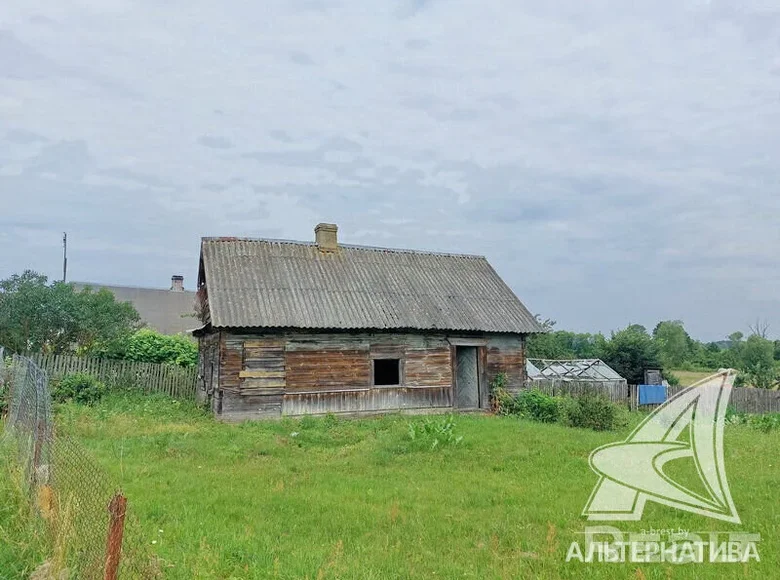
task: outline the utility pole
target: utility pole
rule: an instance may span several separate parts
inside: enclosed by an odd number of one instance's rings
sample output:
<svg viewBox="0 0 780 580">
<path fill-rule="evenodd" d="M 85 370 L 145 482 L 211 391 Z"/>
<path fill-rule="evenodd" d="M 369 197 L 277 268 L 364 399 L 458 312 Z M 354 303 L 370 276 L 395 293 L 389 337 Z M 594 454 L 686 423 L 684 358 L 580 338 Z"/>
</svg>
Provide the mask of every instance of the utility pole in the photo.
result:
<svg viewBox="0 0 780 580">
<path fill-rule="evenodd" d="M 63 232 L 63 283 L 65 283 L 67 278 L 67 232 Z"/>
</svg>

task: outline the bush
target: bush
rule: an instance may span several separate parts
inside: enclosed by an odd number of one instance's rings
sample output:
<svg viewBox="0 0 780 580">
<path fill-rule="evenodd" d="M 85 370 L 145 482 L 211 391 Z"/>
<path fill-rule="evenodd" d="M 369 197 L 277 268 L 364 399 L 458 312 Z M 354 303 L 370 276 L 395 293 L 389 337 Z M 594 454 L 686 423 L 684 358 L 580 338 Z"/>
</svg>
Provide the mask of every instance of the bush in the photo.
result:
<svg viewBox="0 0 780 580">
<path fill-rule="evenodd" d="M 520 415 L 521 409 L 517 397 L 513 395 L 504 389 L 498 389 L 492 393 L 491 402 L 492 408 L 495 413 L 499 415 Z"/>
<path fill-rule="evenodd" d="M 90 355 L 103 358 L 140 362 L 173 364 L 184 367 L 192 367 L 198 364 L 198 344 L 189 337 L 182 335 L 164 335 L 150 329 L 142 329 L 130 335 L 107 344 L 96 347 L 91 350 Z"/>
<path fill-rule="evenodd" d="M 674 373 L 665 370 L 662 372 L 662 376 L 667 382 L 671 386 L 680 386 L 680 379 Z"/>
<path fill-rule="evenodd" d="M 505 373 L 499 373 L 491 384 L 491 405 L 494 412 L 500 415 L 513 415 L 543 422 L 557 422 L 559 415 L 560 399 L 546 394 L 536 389 L 521 392 L 517 395 L 513 395 L 505 389 L 506 377 Z"/>
<path fill-rule="evenodd" d="M 495 413 L 500 415 L 511 414 L 507 412 L 507 405 L 511 404 L 512 395 L 506 390 L 506 380 L 507 378 L 505 373 L 498 373 L 490 384 L 490 396 L 491 410 Z"/>
<path fill-rule="evenodd" d="M 455 430 L 456 424 L 452 415 L 447 415 L 445 418 L 436 420 L 431 418 L 427 418 L 420 421 L 409 423 L 408 430 L 408 437 L 412 442 L 417 443 L 426 448 L 433 450 L 449 445 L 457 445 L 462 442 L 463 436 L 456 435 Z"/>
<path fill-rule="evenodd" d="M 73 401 L 80 404 L 91 405 L 96 403 L 107 393 L 107 389 L 105 385 L 93 376 L 85 373 L 76 373 L 63 376 L 60 380 L 55 383 L 52 393 L 52 396 L 55 402 L 62 403 Z"/>
<path fill-rule="evenodd" d="M 560 419 L 562 399 L 548 395 L 536 389 L 521 392 L 515 398 L 515 405 L 517 409 L 517 414 L 522 417 L 546 423 L 551 423 L 556 422 Z"/>
<path fill-rule="evenodd" d="M 597 431 L 612 430 L 625 426 L 628 419 L 626 410 L 618 405 L 602 397 L 590 393 L 576 399 L 567 399 L 562 406 L 562 419 L 565 424 L 574 427 L 590 428 Z"/>
<path fill-rule="evenodd" d="M 736 412 L 732 407 L 728 407 L 726 415 L 726 423 L 730 425 L 745 425 L 763 432 L 768 433 L 780 429 L 780 413 L 775 413 L 760 415 L 754 415 L 741 412 Z"/>
<path fill-rule="evenodd" d="M 754 428 L 767 433 L 780 429 L 780 414 L 776 413 L 771 414 L 750 416 L 749 424 Z"/>
<path fill-rule="evenodd" d="M 612 430 L 628 425 L 628 411 L 621 406 L 610 401 L 599 395 L 587 394 L 580 398 L 557 397 L 546 394 L 537 389 L 525 390 L 516 395 L 512 395 L 505 388 L 505 377 L 499 374 L 491 385 L 491 400 L 493 411 L 500 415 L 510 415 L 546 423 L 558 422 L 573 427 L 582 427 L 597 430 Z"/>
</svg>

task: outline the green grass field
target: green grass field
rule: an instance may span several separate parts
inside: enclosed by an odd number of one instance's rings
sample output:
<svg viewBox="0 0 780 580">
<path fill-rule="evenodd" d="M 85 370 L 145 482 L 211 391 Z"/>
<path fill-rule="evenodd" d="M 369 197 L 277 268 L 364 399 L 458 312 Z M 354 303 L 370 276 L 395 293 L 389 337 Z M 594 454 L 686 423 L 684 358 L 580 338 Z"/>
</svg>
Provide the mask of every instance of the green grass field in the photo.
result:
<svg viewBox="0 0 780 580">
<path fill-rule="evenodd" d="M 670 372 L 680 380 L 680 386 L 689 386 L 704 378 L 709 377 L 717 371 L 694 371 L 674 370 Z"/>
<path fill-rule="evenodd" d="M 421 418 L 397 415 L 365 420 L 307 419 L 237 425 L 218 424 L 193 407 L 163 398 L 125 399 L 113 397 L 93 408 L 66 406 L 59 410 L 60 429 L 77 435 L 122 486 L 129 500 L 129 509 L 141 522 L 146 542 L 160 560 L 166 579 L 333 578 L 376 579 L 399 578 L 780 578 L 780 510 L 776 501 L 780 485 L 780 432 L 762 433 L 744 426 L 727 426 L 726 461 L 731 489 L 743 523 L 739 527 L 648 502 L 642 522 L 617 525 L 624 530 L 680 527 L 691 530 L 742 530 L 761 534 L 760 564 L 655 565 L 564 563 L 567 548 L 587 524 L 580 514 L 597 479 L 588 466 L 588 455 L 596 446 L 625 438 L 628 431 L 602 433 L 491 416 L 458 416 L 456 429 L 463 443 L 434 450 L 409 440 L 408 424 Z"/>
</svg>

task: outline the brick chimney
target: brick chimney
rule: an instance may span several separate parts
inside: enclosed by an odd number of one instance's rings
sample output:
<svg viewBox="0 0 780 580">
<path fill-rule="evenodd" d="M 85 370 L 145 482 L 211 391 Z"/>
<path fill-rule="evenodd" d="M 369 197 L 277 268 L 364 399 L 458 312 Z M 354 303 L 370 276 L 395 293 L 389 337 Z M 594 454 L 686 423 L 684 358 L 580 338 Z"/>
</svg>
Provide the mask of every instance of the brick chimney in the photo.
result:
<svg viewBox="0 0 780 580">
<path fill-rule="evenodd" d="M 320 223 L 315 228 L 315 241 L 320 250 L 324 252 L 335 252 L 338 248 L 337 234 L 338 228 L 336 224 Z"/>
<path fill-rule="evenodd" d="M 173 275 L 171 279 L 171 286 L 170 290 L 176 292 L 184 292 L 184 283 L 183 285 L 184 277 L 181 275 Z"/>
</svg>

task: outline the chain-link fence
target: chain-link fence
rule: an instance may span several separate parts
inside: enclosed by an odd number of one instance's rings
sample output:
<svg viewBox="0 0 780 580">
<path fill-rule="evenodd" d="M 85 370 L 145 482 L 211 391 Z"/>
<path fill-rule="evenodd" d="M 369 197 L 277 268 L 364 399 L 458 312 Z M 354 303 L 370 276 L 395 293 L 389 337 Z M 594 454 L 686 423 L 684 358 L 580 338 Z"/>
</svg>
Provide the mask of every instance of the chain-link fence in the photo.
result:
<svg viewBox="0 0 780 580">
<path fill-rule="evenodd" d="M 23 475 L 23 484 L 38 516 L 43 519 L 48 535 L 50 556 L 46 564 L 49 577 L 83 579 L 146 579 L 160 576 L 156 564 L 145 549 L 138 523 L 126 514 L 126 499 L 108 475 L 89 455 L 79 443 L 56 429 L 53 416 L 51 396 L 47 374 L 28 358 L 16 355 L 4 359 L 0 346 L 0 381 L 7 392 L 8 403 L 5 434 L 14 441 L 18 450 L 18 462 Z"/>
</svg>

